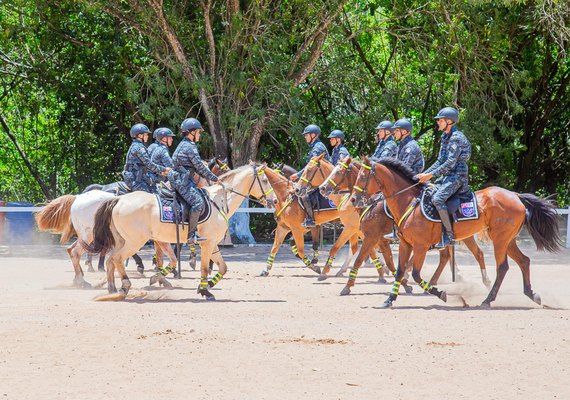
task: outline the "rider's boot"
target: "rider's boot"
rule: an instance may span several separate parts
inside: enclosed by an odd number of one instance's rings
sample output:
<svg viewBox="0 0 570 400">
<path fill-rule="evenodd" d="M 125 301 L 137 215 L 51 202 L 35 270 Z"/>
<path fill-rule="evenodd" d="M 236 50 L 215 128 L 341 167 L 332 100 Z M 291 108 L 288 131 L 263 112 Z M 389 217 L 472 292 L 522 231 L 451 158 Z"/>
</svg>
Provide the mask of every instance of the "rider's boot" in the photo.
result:
<svg viewBox="0 0 570 400">
<path fill-rule="evenodd" d="M 198 243 L 206 240 L 206 238 L 200 237 L 197 233 L 197 229 L 198 221 L 200 216 L 200 212 L 194 211 L 193 210 L 190 214 L 189 221 L 189 230 L 188 243 L 190 244 L 194 243 Z"/>
<path fill-rule="evenodd" d="M 302 225 L 303 227 L 308 228 L 312 228 L 316 227 L 316 225 L 314 219 L 314 214 L 311 199 L 307 197 L 308 198 L 305 198 L 303 202 L 305 207 L 306 214 L 306 218 Z"/>
<path fill-rule="evenodd" d="M 434 245 L 434 248 L 439 248 L 439 249 L 447 247 L 449 245 L 454 244 L 454 236 L 453 227 L 447 209 L 437 209 L 440 216 L 442 224 L 442 238 L 440 242 Z"/>
</svg>

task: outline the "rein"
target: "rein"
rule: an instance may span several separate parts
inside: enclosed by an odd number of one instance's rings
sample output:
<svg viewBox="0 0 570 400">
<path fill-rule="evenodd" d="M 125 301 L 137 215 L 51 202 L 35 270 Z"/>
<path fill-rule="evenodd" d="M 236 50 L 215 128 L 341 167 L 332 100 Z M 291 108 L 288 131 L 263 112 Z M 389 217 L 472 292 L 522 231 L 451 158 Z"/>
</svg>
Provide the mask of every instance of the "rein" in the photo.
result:
<svg viewBox="0 0 570 400">
<path fill-rule="evenodd" d="M 379 187 L 383 187 L 379 179 L 376 174 L 374 166 L 375 162 L 372 161 L 370 166 L 364 165 L 363 164 L 363 168 L 370 170 L 372 173 L 368 174 L 364 188 L 362 188 L 356 185 L 355 184 L 354 189 L 362 193 L 366 192 L 370 179 L 371 175 L 373 175 Z M 393 194 L 388 197 L 383 197 L 374 201 L 386 200 L 394 197 L 422 183 L 418 181 L 416 183 L 406 187 L 399 191 Z"/>
<path fill-rule="evenodd" d="M 342 175 L 342 178 L 338 183 L 329 177 L 329 178 L 325 181 L 331 183 L 334 188 L 331 194 L 344 194 L 351 193 L 353 189 L 341 190 L 337 190 L 344 181 L 344 179 L 348 177 L 348 188 L 354 187 L 354 185 L 351 185 L 350 178 L 350 171 L 352 167 L 352 164 L 348 165 L 344 163 L 339 161 L 338 164 L 346 170 L 346 173 Z"/>
<path fill-rule="evenodd" d="M 308 179 L 303 176 L 299 179 L 309 185 L 309 187 L 308 192 L 313 191 L 317 187 L 313 186 L 312 182 L 316 175 L 318 170 L 320 172 L 324 182 L 325 180 L 326 182 L 326 178 L 324 175 L 323 171 L 322 171 L 320 162 L 314 161 L 315 160 L 310 160 L 310 164 L 311 163 L 317 166 L 318 167 L 314 170 L 313 174 L 310 179 Z"/>
</svg>

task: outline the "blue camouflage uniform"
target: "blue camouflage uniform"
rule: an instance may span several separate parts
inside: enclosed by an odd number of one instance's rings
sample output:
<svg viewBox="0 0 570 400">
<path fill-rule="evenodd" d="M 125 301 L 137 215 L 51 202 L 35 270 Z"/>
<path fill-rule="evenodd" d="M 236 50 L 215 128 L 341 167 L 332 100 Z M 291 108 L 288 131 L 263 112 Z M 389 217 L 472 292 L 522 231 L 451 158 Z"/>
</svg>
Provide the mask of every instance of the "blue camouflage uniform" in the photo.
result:
<svg viewBox="0 0 570 400">
<path fill-rule="evenodd" d="M 157 175 L 158 175 L 165 171 L 166 168 L 153 163 L 150 159 L 146 148 L 142 142 L 134 138 L 133 141 L 129 149 L 126 157 L 126 161 L 123 172 L 122 172 L 125 183 L 132 191 L 143 191 L 151 193 L 153 189 L 148 180 L 147 171 Z"/>
<path fill-rule="evenodd" d="M 379 142 L 371 158 L 373 161 L 377 161 L 381 158 L 388 157 L 396 158 L 398 153 L 398 146 L 391 136 L 386 139 L 379 141 Z"/>
<path fill-rule="evenodd" d="M 165 167 L 170 167 L 172 170 L 175 167 L 172 159 L 169 153 L 168 148 L 165 144 L 158 142 L 155 147 L 151 155 L 151 161 L 156 164 Z M 157 184 L 162 181 L 166 181 L 167 177 L 165 176 L 152 174 L 152 178 L 153 184 Z"/>
<path fill-rule="evenodd" d="M 306 157 L 306 163 L 308 163 L 313 157 L 318 156 L 324 153 L 326 157 L 324 157 L 327 161 L 331 160 L 327 149 L 323 142 L 319 138 L 318 137 L 313 143 L 309 145 L 309 150 Z M 300 178 L 305 168 L 303 168 L 296 173 Z"/>
<path fill-rule="evenodd" d="M 337 165 L 340 159 L 344 159 L 345 157 L 349 156 L 349 153 L 345 146 L 341 143 L 333 148 L 331 158 L 330 156 L 330 161 L 333 165 Z"/>
<path fill-rule="evenodd" d="M 155 150 L 159 143 L 159 142 L 156 141 L 154 142 L 148 146 L 147 151 L 150 157 L 151 156 L 152 158 L 152 154 L 154 150 Z"/>
<path fill-rule="evenodd" d="M 413 137 L 409 135 L 400 142 L 398 149 L 397 159 L 401 161 L 411 168 L 414 174 L 418 174 L 422 172 L 424 168 L 424 161 L 422 153 L 420 148 L 418 144 Z"/>
<path fill-rule="evenodd" d="M 454 194 L 459 191 L 464 192 L 469 191 L 468 180 L 468 169 L 466 161 L 471 157 L 471 145 L 465 135 L 454 126 L 451 130 L 449 134 L 443 133 L 441 139 L 441 145 L 437 161 L 424 172 L 431 173 L 434 178 L 440 178 L 435 183 L 441 183 L 438 188 L 432 199 L 433 203 L 438 210 L 446 209 L 446 201 Z"/>
<path fill-rule="evenodd" d="M 197 148 L 196 143 L 185 137 L 180 143 L 174 153 L 172 158 L 174 169 L 169 172 L 168 179 L 174 188 L 188 203 L 191 208 L 191 214 L 196 213 L 200 214 L 204 210 L 205 204 L 202 197 L 198 192 L 196 188 L 197 185 L 193 177 L 194 172 L 211 181 L 217 181 L 218 179 L 202 162 Z"/>
</svg>

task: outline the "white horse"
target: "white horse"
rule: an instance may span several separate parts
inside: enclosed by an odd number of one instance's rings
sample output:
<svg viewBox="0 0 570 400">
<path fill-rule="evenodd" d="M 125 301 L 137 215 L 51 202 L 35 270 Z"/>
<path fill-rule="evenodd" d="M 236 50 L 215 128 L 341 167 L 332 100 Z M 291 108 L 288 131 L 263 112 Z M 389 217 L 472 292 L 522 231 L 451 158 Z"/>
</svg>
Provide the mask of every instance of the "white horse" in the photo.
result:
<svg viewBox="0 0 570 400">
<path fill-rule="evenodd" d="M 75 273 L 73 284 L 79 288 L 91 288 L 90 284 L 84 279 L 84 274 L 80 264 L 80 260 L 86 249 L 78 243 L 91 243 L 93 239 L 94 216 L 97 210 L 104 201 L 115 198 L 114 194 L 98 190 L 93 190 L 79 195 L 64 195 L 48 203 L 41 211 L 36 214 L 36 220 L 40 231 L 50 231 L 61 235 L 61 244 L 67 243 L 75 233 L 78 239 L 71 244 L 67 249 L 68 254 L 72 262 Z M 157 250 L 157 259 L 162 261 L 162 253 L 166 253 L 171 261 L 176 259 L 171 247 L 163 243 L 154 243 Z"/>
<path fill-rule="evenodd" d="M 132 286 L 123 266 L 123 262 L 150 239 L 173 244 L 177 241 L 175 224 L 160 222 L 160 211 L 157 199 L 154 195 L 143 192 L 135 192 L 104 201 L 95 216 L 94 240 L 92 245 L 86 245 L 90 252 L 107 252 L 107 274 L 109 295 L 99 298 L 99 300 L 123 300 Z M 261 200 L 263 205 L 273 207 L 277 200 L 270 184 L 265 175 L 265 165 L 251 163 L 224 174 L 219 178 L 224 185 L 215 185 L 205 188 L 209 200 L 213 204 L 212 213 L 208 219 L 198 226 L 198 234 L 205 239 L 201 244 L 201 280 L 197 291 L 208 300 L 216 300 L 208 289 L 219 282 L 227 271 L 227 266 L 220 252 L 216 251 L 219 243 L 223 238 L 228 227 L 228 220 L 237 210 L 245 197 L 251 195 Z M 219 271 L 212 279 L 208 280 L 208 270 L 210 258 L 219 266 Z M 121 290 L 117 292 L 114 281 L 114 271 L 116 267 L 122 280 Z"/>
</svg>

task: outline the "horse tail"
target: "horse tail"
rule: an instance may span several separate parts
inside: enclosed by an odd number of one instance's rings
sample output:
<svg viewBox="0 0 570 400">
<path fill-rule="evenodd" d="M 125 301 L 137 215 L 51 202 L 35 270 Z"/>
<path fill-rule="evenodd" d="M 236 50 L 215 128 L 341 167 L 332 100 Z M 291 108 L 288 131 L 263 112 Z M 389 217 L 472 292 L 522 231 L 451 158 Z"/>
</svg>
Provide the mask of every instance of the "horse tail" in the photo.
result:
<svg viewBox="0 0 570 400">
<path fill-rule="evenodd" d="M 62 235 L 60 241 L 61 245 L 65 243 L 76 233 L 71 221 L 71 207 L 75 200 L 76 196 L 74 195 L 65 195 L 55 199 L 50 202 L 39 212 L 34 215 L 37 223 L 39 231 L 50 231 L 50 232 Z"/>
<path fill-rule="evenodd" d="M 538 250 L 545 250 L 551 252 L 556 252 L 561 250 L 561 241 L 558 229 L 557 213 L 553 205 L 546 200 L 529 193 L 517 194 L 527 210 L 525 221 L 525 225 L 534 240 Z"/>
<path fill-rule="evenodd" d="M 103 185 L 97 184 L 92 184 L 88 186 L 82 191 L 82 194 L 86 193 L 93 190 L 101 190 L 103 189 Z"/>
<path fill-rule="evenodd" d="M 93 232 L 94 239 L 91 244 L 81 243 L 84 248 L 90 253 L 100 253 L 105 254 L 109 250 L 115 246 L 115 239 L 111 230 L 112 216 L 113 210 L 120 198 L 121 197 L 115 197 L 106 200 L 100 205 L 95 214 Z"/>
</svg>

